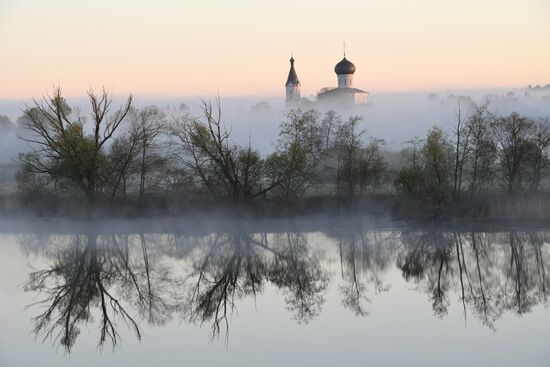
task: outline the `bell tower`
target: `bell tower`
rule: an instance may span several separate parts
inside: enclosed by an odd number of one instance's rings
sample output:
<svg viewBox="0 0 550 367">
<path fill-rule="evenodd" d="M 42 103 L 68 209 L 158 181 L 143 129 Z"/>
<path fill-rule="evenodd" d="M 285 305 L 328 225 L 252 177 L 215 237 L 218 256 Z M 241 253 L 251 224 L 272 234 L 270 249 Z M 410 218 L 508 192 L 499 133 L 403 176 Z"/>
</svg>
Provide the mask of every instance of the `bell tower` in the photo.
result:
<svg viewBox="0 0 550 367">
<path fill-rule="evenodd" d="M 290 63 L 290 68 L 289 72 L 285 86 L 286 90 L 286 106 L 298 104 L 301 98 L 300 91 L 301 86 L 296 73 L 294 66 L 295 60 L 291 54 Z"/>
</svg>

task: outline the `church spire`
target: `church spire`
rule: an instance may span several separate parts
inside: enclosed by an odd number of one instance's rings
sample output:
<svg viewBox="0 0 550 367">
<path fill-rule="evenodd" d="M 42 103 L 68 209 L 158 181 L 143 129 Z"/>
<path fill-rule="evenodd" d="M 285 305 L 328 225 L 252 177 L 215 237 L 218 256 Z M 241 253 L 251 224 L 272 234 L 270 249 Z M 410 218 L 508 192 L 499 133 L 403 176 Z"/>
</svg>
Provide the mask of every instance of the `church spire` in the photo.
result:
<svg viewBox="0 0 550 367">
<path fill-rule="evenodd" d="M 290 68 L 285 86 L 286 92 L 286 101 L 287 105 L 294 105 L 300 102 L 301 97 L 300 92 L 300 87 L 301 87 L 294 65 L 295 61 L 291 52 L 290 64 Z"/>
<path fill-rule="evenodd" d="M 294 63 L 295 61 L 292 54 L 291 55 L 290 62 L 291 66 L 289 72 L 285 86 L 287 87 L 300 85 L 297 74 L 294 67 Z"/>
</svg>

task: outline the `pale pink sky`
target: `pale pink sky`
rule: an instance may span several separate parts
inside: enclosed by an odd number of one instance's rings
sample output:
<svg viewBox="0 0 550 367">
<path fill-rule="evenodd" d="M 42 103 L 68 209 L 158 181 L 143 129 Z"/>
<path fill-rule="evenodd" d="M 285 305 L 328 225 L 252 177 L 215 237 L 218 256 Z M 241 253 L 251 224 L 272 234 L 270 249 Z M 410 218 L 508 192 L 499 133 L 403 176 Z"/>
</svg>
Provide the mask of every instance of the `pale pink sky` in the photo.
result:
<svg viewBox="0 0 550 367">
<path fill-rule="evenodd" d="M 153 95 L 220 95 L 283 95 L 289 56 L 293 50 L 304 96 L 312 94 L 322 87 L 336 84 L 333 66 L 342 58 L 342 42 L 346 41 L 348 58 L 357 66 L 355 84 L 371 92 L 454 88 L 509 87 L 550 83 L 550 0 L 362 0 L 332 1 L 320 0 L 234 1 L 104 0 L 85 1 L 63 0 L 0 0 L 0 98 L 23 98 L 40 95 L 59 83 L 67 95 L 81 95 L 87 88 L 105 85 L 120 94 L 130 92 Z"/>
</svg>

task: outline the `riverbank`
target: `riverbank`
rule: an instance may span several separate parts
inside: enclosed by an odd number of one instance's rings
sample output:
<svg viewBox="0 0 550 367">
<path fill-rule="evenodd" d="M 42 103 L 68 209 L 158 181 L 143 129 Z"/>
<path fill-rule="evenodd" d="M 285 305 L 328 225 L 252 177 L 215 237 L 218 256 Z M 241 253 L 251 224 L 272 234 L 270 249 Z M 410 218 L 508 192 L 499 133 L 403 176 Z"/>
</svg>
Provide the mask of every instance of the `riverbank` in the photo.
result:
<svg viewBox="0 0 550 367">
<path fill-rule="evenodd" d="M 209 233 L 263 233 L 302 232 L 349 231 L 385 230 L 453 231 L 492 232 L 506 231 L 541 230 L 549 227 L 550 221 L 545 218 L 483 218 L 456 217 L 434 220 L 407 218 L 400 218 L 381 211 L 375 212 L 352 210 L 305 212 L 283 215 L 254 215 L 250 212 L 223 211 L 219 210 L 195 210 L 175 215 L 151 214 L 131 217 L 108 215 L 98 215 L 94 218 L 68 215 L 38 215 L 29 211 L 21 211 L 15 214 L 2 211 L 0 215 L 0 233 L 88 234 L 159 233 L 177 233 L 193 235 L 203 235 Z"/>
</svg>

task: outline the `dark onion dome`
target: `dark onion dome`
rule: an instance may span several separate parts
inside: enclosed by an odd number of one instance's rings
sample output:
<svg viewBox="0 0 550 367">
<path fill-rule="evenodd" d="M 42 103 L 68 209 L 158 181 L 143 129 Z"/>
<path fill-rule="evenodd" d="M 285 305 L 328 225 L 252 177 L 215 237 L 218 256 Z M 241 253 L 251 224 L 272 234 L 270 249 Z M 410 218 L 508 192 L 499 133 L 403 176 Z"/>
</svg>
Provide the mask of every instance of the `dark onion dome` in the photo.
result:
<svg viewBox="0 0 550 367">
<path fill-rule="evenodd" d="M 290 86 L 296 86 L 300 84 L 300 83 L 298 79 L 297 74 L 294 68 L 294 59 L 292 56 L 290 60 L 291 65 L 285 86 L 287 87 Z"/>
<path fill-rule="evenodd" d="M 351 74 L 355 74 L 354 73 L 356 69 L 354 64 L 348 60 L 347 60 L 345 56 L 344 57 L 341 61 L 337 63 L 334 69 L 335 73 L 339 75 Z"/>
</svg>

